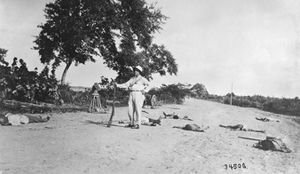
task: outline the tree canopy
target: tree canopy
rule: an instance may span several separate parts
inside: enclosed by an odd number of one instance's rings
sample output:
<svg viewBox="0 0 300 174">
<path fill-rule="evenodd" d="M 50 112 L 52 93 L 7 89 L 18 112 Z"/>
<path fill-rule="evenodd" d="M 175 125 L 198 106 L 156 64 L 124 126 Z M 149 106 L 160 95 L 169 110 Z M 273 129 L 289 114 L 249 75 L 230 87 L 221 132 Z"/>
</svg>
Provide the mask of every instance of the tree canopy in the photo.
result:
<svg viewBox="0 0 300 174">
<path fill-rule="evenodd" d="M 130 67 L 139 65 L 144 68 L 144 75 L 151 80 L 153 72 L 162 75 L 168 73 L 172 75 L 177 73 L 177 65 L 172 55 L 164 46 L 153 43 L 154 34 L 161 29 L 161 25 L 166 21 L 167 17 L 162 14 L 161 11 L 152 4 L 148 4 L 143 0 L 57 0 L 52 3 L 47 4 L 45 10 L 46 23 L 40 25 L 41 31 L 36 38 L 34 48 L 38 50 L 41 57 L 40 59 L 43 64 L 52 64 L 52 69 L 56 69 L 63 62 L 66 66 L 62 76 L 61 82 L 64 83 L 66 74 L 71 65 L 85 64 L 88 61 L 96 62 L 96 57 L 102 57 L 106 65 L 110 68 L 118 72 L 118 81 L 126 81 L 130 75 Z"/>
<path fill-rule="evenodd" d="M 6 57 L 7 50 L 6 50 L 2 48 L 0 48 L 0 63 L 5 64 L 3 65 L 8 66 L 8 62 L 5 61 L 5 57 Z"/>
</svg>

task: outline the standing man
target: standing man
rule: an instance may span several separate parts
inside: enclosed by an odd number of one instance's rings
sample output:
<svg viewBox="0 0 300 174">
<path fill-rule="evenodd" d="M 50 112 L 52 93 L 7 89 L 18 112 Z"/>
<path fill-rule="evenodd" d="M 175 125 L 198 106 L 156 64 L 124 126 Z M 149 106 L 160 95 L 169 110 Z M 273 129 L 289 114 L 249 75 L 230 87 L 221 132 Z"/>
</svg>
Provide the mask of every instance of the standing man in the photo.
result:
<svg viewBox="0 0 300 174">
<path fill-rule="evenodd" d="M 149 83 L 147 79 L 146 79 L 141 75 L 143 70 L 141 66 L 137 66 L 133 68 L 134 72 L 134 76 L 130 80 L 123 84 L 115 84 L 120 88 L 124 88 L 129 90 L 130 91 L 128 105 L 128 113 L 130 120 L 130 124 L 127 126 L 137 129 L 141 126 L 142 112 L 142 108 L 145 97 L 144 94 L 145 90 L 149 85 Z M 136 113 L 136 123 L 133 121 L 135 121 L 134 117 L 134 113 Z"/>
</svg>

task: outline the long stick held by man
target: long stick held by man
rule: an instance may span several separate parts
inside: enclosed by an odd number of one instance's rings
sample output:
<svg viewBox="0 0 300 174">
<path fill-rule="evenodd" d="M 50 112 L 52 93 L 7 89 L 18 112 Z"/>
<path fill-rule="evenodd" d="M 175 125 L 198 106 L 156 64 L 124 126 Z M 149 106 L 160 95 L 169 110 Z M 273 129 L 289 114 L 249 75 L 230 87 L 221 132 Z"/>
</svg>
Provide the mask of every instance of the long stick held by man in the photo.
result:
<svg viewBox="0 0 300 174">
<path fill-rule="evenodd" d="M 115 113 L 115 104 L 116 92 L 116 88 L 117 88 L 115 83 L 113 83 L 113 97 L 112 110 L 110 118 L 108 122 L 107 127 L 110 127 L 112 123 L 113 117 Z"/>
</svg>

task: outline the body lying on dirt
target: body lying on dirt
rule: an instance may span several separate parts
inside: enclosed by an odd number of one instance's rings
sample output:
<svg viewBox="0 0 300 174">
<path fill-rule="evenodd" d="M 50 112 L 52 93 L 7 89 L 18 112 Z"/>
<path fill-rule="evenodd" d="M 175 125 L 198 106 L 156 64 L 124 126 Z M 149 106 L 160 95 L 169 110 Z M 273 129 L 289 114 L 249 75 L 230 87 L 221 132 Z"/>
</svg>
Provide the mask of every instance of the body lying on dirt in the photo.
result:
<svg viewBox="0 0 300 174">
<path fill-rule="evenodd" d="M 181 117 L 174 113 L 172 114 L 167 114 L 164 112 L 163 111 L 164 118 L 167 119 L 181 119 L 190 121 L 194 121 L 187 116 Z"/>
<path fill-rule="evenodd" d="M 153 126 L 161 125 L 162 121 L 162 117 L 157 118 L 159 119 L 154 119 L 146 117 L 142 117 L 141 122 L 142 125 Z M 122 120 L 117 122 L 120 124 L 129 124 L 124 127 L 132 127 L 132 125 L 128 123 L 130 123 L 130 121 L 124 121 Z"/>
<path fill-rule="evenodd" d="M 151 126 L 161 125 L 161 121 L 162 117 L 157 118 L 159 119 L 154 119 L 146 117 L 142 117 L 141 122 L 142 125 L 146 125 Z"/>
<path fill-rule="evenodd" d="M 278 151 L 288 153 L 292 152 L 291 151 L 282 140 L 282 139 L 274 137 L 269 137 L 267 136 L 265 140 L 262 140 L 255 144 L 253 146 L 260 149 L 265 150 Z"/>
<path fill-rule="evenodd" d="M 40 116 L 35 116 L 29 115 L 17 114 L 7 113 L 7 114 L 0 116 L 0 124 L 4 126 L 8 126 L 12 125 L 12 126 L 24 124 L 35 123 L 39 123 L 46 122 L 50 120 L 50 116 L 45 117 L 47 118 L 43 118 Z"/>
<path fill-rule="evenodd" d="M 265 131 L 263 130 L 256 130 L 247 128 L 247 126 L 242 124 L 232 125 L 226 125 L 228 126 L 220 124 L 219 126 L 225 128 L 227 128 L 233 130 L 243 131 L 247 131 L 258 132 L 265 133 Z"/>
<path fill-rule="evenodd" d="M 149 122 L 151 126 L 161 125 L 161 119 L 163 118 L 159 117 L 158 119 L 147 118 L 148 120 L 148 124 Z M 146 123 L 147 125 L 147 121 L 141 124 L 145 124 Z"/>
<path fill-rule="evenodd" d="M 255 138 L 243 137 L 239 136 L 238 138 L 246 139 L 247 140 L 258 141 L 258 143 L 256 143 L 252 146 L 254 147 L 257 148 L 264 150 L 278 151 L 288 153 L 292 152 L 291 151 L 282 140 L 282 139 L 274 137 L 267 136 L 266 139 L 263 140 Z"/>
<path fill-rule="evenodd" d="M 209 128 L 209 126 L 200 126 L 196 124 L 187 124 L 183 127 L 177 126 L 172 127 L 175 128 L 191 131 L 202 132 L 203 132 Z"/>
<path fill-rule="evenodd" d="M 281 122 L 279 120 L 267 117 L 256 117 L 256 119 L 261 121 L 268 122 Z"/>
</svg>

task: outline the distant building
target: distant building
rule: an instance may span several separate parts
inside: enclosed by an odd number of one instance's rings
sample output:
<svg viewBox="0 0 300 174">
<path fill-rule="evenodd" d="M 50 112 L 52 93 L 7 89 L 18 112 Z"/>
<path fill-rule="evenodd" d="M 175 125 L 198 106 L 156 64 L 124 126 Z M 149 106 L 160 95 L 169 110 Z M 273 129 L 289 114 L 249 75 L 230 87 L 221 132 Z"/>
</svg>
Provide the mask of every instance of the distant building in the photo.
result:
<svg viewBox="0 0 300 174">
<path fill-rule="evenodd" d="M 76 92 L 82 92 L 91 91 L 92 88 L 88 87 L 76 86 L 71 86 L 70 89 Z"/>
</svg>

